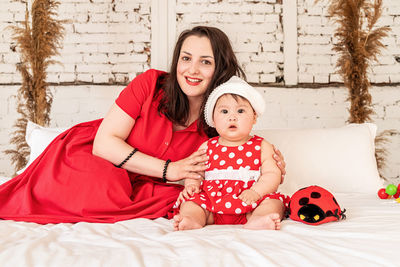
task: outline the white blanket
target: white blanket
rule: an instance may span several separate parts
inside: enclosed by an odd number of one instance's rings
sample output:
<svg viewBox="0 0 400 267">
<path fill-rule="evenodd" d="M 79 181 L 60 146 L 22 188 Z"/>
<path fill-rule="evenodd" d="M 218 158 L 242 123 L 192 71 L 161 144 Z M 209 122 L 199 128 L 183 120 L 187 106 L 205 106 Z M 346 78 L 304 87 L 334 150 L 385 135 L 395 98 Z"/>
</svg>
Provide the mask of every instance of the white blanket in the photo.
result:
<svg viewBox="0 0 400 267">
<path fill-rule="evenodd" d="M 0 221 L 0 267 L 41 266 L 69 267 L 108 266 L 186 266 L 319 266 L 400 266 L 398 251 L 400 238 L 400 204 L 393 200 L 379 200 L 376 195 L 362 194 L 335 194 L 342 209 L 346 208 L 347 219 L 339 222 L 333 222 L 316 226 L 311 226 L 288 219 L 283 221 L 281 231 L 257 231 L 245 230 L 238 226 L 221 226 L 211 225 L 199 230 L 173 232 L 172 222 L 162 218 L 156 220 L 136 219 L 110 224 L 86 223 L 69 224 L 67 223 L 42 225 L 31 223 L 8 221 Z"/>
</svg>

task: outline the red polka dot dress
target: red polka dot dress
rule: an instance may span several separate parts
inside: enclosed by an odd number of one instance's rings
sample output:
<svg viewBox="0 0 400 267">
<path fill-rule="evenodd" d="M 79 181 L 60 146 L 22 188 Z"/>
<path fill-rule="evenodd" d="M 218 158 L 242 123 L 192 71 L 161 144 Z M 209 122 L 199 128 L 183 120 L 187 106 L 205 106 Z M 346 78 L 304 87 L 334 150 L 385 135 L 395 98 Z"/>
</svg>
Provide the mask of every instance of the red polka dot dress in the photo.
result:
<svg viewBox="0 0 400 267">
<path fill-rule="evenodd" d="M 243 214 L 250 212 L 256 208 L 263 199 L 268 198 L 280 199 L 286 206 L 290 198 L 279 193 L 268 194 L 252 205 L 248 205 L 237 197 L 245 190 L 250 188 L 258 179 L 260 175 L 261 159 L 261 143 L 263 138 L 255 136 L 242 145 L 233 147 L 220 145 L 218 142 L 218 137 L 210 138 L 207 144 L 207 152 L 210 159 L 208 168 L 205 173 L 205 179 L 202 184 L 200 193 L 194 195 L 186 200 L 193 201 L 202 207 L 216 214 L 236 215 Z"/>
</svg>

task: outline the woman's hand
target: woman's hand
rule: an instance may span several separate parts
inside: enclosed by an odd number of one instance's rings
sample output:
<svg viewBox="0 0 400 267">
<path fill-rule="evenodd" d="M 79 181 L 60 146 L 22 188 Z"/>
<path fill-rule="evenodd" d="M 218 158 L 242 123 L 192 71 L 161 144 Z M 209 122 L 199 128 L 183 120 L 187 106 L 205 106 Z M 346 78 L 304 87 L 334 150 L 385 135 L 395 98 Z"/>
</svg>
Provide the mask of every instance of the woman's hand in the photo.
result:
<svg viewBox="0 0 400 267">
<path fill-rule="evenodd" d="M 283 183 L 285 174 L 286 174 L 286 169 L 285 171 L 286 164 L 284 160 L 284 158 L 282 154 L 279 149 L 277 149 L 274 145 L 273 147 L 275 154 L 274 153 L 273 157 L 276 162 L 276 166 L 277 165 L 281 172 L 281 184 Z"/>
<path fill-rule="evenodd" d="M 207 168 L 206 163 L 208 159 L 205 149 L 199 149 L 192 154 L 188 157 L 178 161 L 172 162 L 168 166 L 166 178 L 170 181 L 177 181 L 185 178 L 198 179 L 202 179 L 204 176 L 204 172 Z"/>
</svg>

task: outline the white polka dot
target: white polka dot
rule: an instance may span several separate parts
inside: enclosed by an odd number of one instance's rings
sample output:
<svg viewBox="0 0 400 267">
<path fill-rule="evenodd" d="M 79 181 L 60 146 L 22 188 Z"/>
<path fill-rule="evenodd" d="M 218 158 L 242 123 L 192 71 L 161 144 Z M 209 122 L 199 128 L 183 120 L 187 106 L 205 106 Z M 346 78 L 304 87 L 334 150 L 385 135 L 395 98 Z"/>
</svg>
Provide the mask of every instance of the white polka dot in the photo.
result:
<svg viewBox="0 0 400 267">
<path fill-rule="evenodd" d="M 231 166 L 227 167 L 227 170 L 233 170 L 233 168 L 234 167 Z"/>
<path fill-rule="evenodd" d="M 224 185 L 226 185 L 228 182 L 229 181 L 225 181 Z"/>
<path fill-rule="evenodd" d="M 223 212 L 221 211 L 216 212 L 219 214 L 223 214 Z"/>
<path fill-rule="evenodd" d="M 248 141 L 247 144 L 250 145 L 254 142 L 251 141 Z"/>
<path fill-rule="evenodd" d="M 241 145 L 239 147 L 238 145 L 238 150 L 241 151 L 245 148 Z"/>
<path fill-rule="evenodd" d="M 239 158 L 236 162 L 238 164 L 242 164 L 243 162 L 243 160 Z"/>
<path fill-rule="evenodd" d="M 226 189 L 227 193 L 230 193 L 234 190 L 230 187 L 229 187 Z"/>
<path fill-rule="evenodd" d="M 214 160 L 217 160 L 219 157 L 218 153 L 217 155 L 216 153 L 213 157 Z"/>
<path fill-rule="evenodd" d="M 251 167 L 250 166 L 246 166 L 245 168 L 246 170 L 250 170 Z"/>
<path fill-rule="evenodd" d="M 206 205 L 205 204 L 201 204 L 201 207 L 204 209 L 206 209 Z"/>
<path fill-rule="evenodd" d="M 254 164 L 259 164 L 259 159 L 255 159 L 254 162 Z"/>
<path fill-rule="evenodd" d="M 226 208 L 231 208 L 232 204 L 230 202 L 226 202 L 225 205 Z"/>
<path fill-rule="evenodd" d="M 246 155 L 247 157 L 251 157 L 252 155 L 253 154 L 249 151 L 245 153 L 247 154 Z"/>
<path fill-rule="evenodd" d="M 255 150 L 260 150 L 261 148 L 258 144 L 256 147 L 255 145 Z"/>
<path fill-rule="evenodd" d="M 220 145 L 217 143 L 216 146 L 217 147 Z"/>
<path fill-rule="evenodd" d="M 226 152 L 227 151 L 227 147 L 222 147 L 221 150 L 222 152 Z"/>
<path fill-rule="evenodd" d="M 233 194 L 232 197 L 234 199 L 238 199 L 237 195 L 235 194 Z"/>
<path fill-rule="evenodd" d="M 212 206 L 211 210 L 214 211 L 214 206 Z"/>
<path fill-rule="evenodd" d="M 238 181 L 236 181 L 234 185 L 236 186 L 238 183 Z"/>
<path fill-rule="evenodd" d="M 215 203 L 217 203 L 221 202 L 221 199 L 218 199 L 218 201 L 217 199 Z"/>
<path fill-rule="evenodd" d="M 237 208 L 235 211 L 236 214 L 241 214 L 241 212 L 242 212 L 240 208 Z"/>
<path fill-rule="evenodd" d="M 216 192 L 211 192 L 211 196 L 214 197 L 216 194 Z"/>
<path fill-rule="evenodd" d="M 218 188 L 222 188 L 223 186 L 221 183 L 218 187 Z"/>
<path fill-rule="evenodd" d="M 235 156 L 236 155 L 232 152 L 230 153 L 229 154 L 229 158 L 234 158 Z"/>
<path fill-rule="evenodd" d="M 220 163 L 221 167 L 222 166 L 226 163 L 224 160 L 221 160 Z"/>
<path fill-rule="evenodd" d="M 215 183 L 218 184 L 221 182 L 218 180 L 216 180 Z"/>
<path fill-rule="evenodd" d="M 252 208 L 256 208 L 257 207 L 257 203 L 253 203 L 252 206 Z"/>
<path fill-rule="evenodd" d="M 246 207 L 248 205 L 244 202 L 242 202 L 242 206 Z"/>
<path fill-rule="evenodd" d="M 217 192 L 217 196 L 222 196 L 222 193 L 221 192 Z"/>
<path fill-rule="evenodd" d="M 214 144 L 218 141 L 216 140 L 212 140 L 211 143 Z"/>
<path fill-rule="evenodd" d="M 209 152 L 210 156 L 211 155 L 213 151 L 210 149 Z"/>
</svg>

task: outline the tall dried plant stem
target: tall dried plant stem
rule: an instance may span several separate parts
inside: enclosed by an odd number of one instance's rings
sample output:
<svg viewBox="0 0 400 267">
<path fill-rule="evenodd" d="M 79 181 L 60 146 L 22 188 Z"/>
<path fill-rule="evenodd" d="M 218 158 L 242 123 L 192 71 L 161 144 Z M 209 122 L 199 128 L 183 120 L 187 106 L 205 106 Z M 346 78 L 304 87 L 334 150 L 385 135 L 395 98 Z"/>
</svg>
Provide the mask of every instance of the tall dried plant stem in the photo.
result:
<svg viewBox="0 0 400 267">
<path fill-rule="evenodd" d="M 20 54 L 21 62 L 17 64 L 17 70 L 21 73 L 22 79 L 22 84 L 18 91 L 17 100 L 17 111 L 20 115 L 14 126 L 16 129 L 13 134 L 10 142 L 15 145 L 15 149 L 6 150 L 5 153 L 11 155 L 11 160 L 16 170 L 20 169 L 25 166 L 29 152 L 29 148 L 25 141 L 26 125 L 28 120 L 32 121 L 40 125 L 45 126 L 49 124 L 50 120 L 50 113 L 52 101 L 52 95 L 49 89 L 46 81 L 47 75 L 46 71 L 49 65 L 56 63 L 51 57 L 59 54 L 58 50 L 61 46 L 64 29 L 62 25 L 63 21 L 56 19 L 57 15 L 56 11 L 59 5 L 59 1 L 45 0 L 34 0 L 32 4 L 31 13 L 31 18 L 26 2 L 26 12 L 25 20 L 22 26 L 12 26 L 13 34 L 13 40 L 16 41 L 17 47 Z"/>
<path fill-rule="evenodd" d="M 382 0 L 331 0 L 328 13 L 331 18 L 338 26 L 334 35 L 337 41 L 334 45 L 334 51 L 338 52 L 339 56 L 336 66 L 343 78 L 344 84 L 349 89 L 350 111 L 350 115 L 348 121 L 351 123 L 362 123 L 371 121 L 371 116 L 373 112 L 371 96 L 369 92 L 370 84 L 368 77 L 368 70 L 372 62 L 378 62 L 377 58 L 384 46 L 381 41 L 388 33 L 390 27 L 376 27 L 376 23 L 382 14 Z M 386 151 L 382 146 L 388 139 L 384 137 L 389 133 L 384 131 L 376 140 L 377 149 L 376 154 L 378 165 L 380 172 L 384 168 Z M 319 3 L 320 0 L 314 1 Z"/>
<path fill-rule="evenodd" d="M 382 0 L 368 1 L 370 0 L 332 0 L 327 12 L 334 22 L 338 24 L 337 28 L 334 35 L 337 41 L 334 45 L 334 51 L 338 52 L 340 56 L 336 66 L 343 78 L 344 84 L 349 89 L 350 111 L 349 123 L 361 123 L 371 121 L 371 116 L 373 112 L 371 105 L 371 96 L 369 92 L 370 85 L 368 77 L 368 70 L 373 61 L 377 61 L 377 57 L 384 46 L 381 42 L 382 38 L 385 37 L 390 29 L 387 27 L 375 27 L 377 21 L 381 15 L 382 9 Z"/>
</svg>

